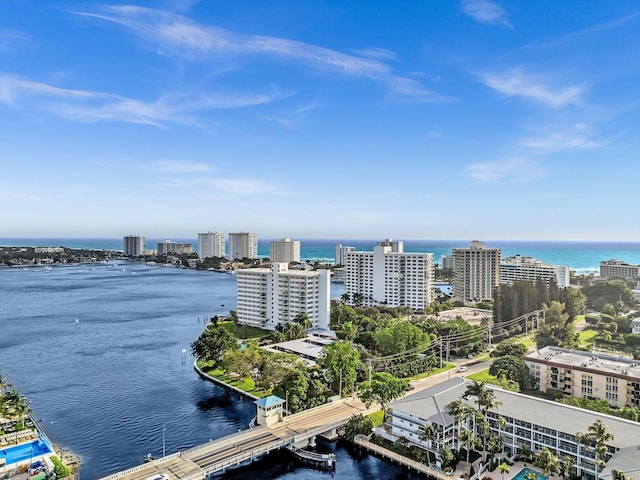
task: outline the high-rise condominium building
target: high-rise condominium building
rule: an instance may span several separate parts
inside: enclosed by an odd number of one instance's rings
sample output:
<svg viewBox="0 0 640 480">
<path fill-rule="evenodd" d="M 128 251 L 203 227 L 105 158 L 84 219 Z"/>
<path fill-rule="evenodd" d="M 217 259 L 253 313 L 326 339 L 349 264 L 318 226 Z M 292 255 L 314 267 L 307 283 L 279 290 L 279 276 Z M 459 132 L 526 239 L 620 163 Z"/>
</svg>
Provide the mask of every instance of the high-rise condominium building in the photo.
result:
<svg viewBox="0 0 640 480">
<path fill-rule="evenodd" d="M 640 278 L 640 265 L 631 265 L 616 259 L 609 260 L 600 262 L 600 276 L 603 278 L 613 278 L 636 279 Z"/>
<path fill-rule="evenodd" d="M 494 290 L 499 285 L 499 266 L 502 252 L 498 249 L 487 249 L 484 242 L 472 241 L 469 248 L 457 248 L 452 250 L 454 265 L 453 297 L 457 300 L 465 302 L 470 302 L 488 299 L 492 299 Z"/>
<path fill-rule="evenodd" d="M 201 259 L 213 257 L 221 258 L 225 257 L 225 234 L 216 232 L 198 233 L 198 254 Z"/>
<path fill-rule="evenodd" d="M 237 270 L 237 314 L 239 323 L 271 330 L 275 329 L 278 324 L 292 321 L 300 314 L 306 314 L 311 323 L 313 328 L 329 329 L 330 297 L 330 279 L 328 270 L 307 271 L 299 270 L 289 270 L 287 263 L 271 263 L 270 268 L 253 268 Z"/>
<path fill-rule="evenodd" d="M 228 248 L 229 248 L 228 255 L 229 260 L 248 258 L 253 259 L 258 258 L 258 239 L 256 233 L 241 232 L 239 233 L 229 233 L 229 237 Z"/>
<path fill-rule="evenodd" d="M 350 304 L 360 304 L 367 306 L 384 303 L 389 306 L 407 306 L 417 310 L 425 309 L 431 302 L 433 297 L 434 266 L 432 253 L 404 253 L 403 248 L 403 242 L 386 241 L 377 243 L 372 252 L 348 251 L 344 253 L 345 277 L 345 292 L 349 297 Z"/>
<path fill-rule="evenodd" d="M 337 244 L 335 248 L 335 265 L 345 265 L 345 254 L 348 252 L 352 252 L 356 250 L 355 247 L 349 246 L 344 246 L 341 244 Z"/>
<path fill-rule="evenodd" d="M 270 242 L 270 261 L 273 262 L 287 263 L 296 262 L 300 262 L 300 241 L 292 241 L 288 238 L 283 238 L 282 240 Z"/>
<path fill-rule="evenodd" d="M 176 242 L 168 240 L 163 241 L 165 242 L 157 242 L 157 255 L 165 255 L 176 254 L 177 246 Z"/>
<path fill-rule="evenodd" d="M 145 236 L 126 235 L 128 236 L 124 236 L 123 243 L 123 254 L 126 256 L 131 256 L 136 257 L 144 255 L 145 251 Z"/>
<path fill-rule="evenodd" d="M 511 285 L 516 281 L 523 280 L 535 283 L 540 279 L 547 284 L 553 278 L 561 289 L 569 286 L 570 282 L 570 274 L 569 267 L 564 265 L 547 265 L 536 259 L 531 257 L 525 257 L 518 255 L 505 258 L 500 264 L 499 269 L 500 284 L 506 284 Z"/>
</svg>

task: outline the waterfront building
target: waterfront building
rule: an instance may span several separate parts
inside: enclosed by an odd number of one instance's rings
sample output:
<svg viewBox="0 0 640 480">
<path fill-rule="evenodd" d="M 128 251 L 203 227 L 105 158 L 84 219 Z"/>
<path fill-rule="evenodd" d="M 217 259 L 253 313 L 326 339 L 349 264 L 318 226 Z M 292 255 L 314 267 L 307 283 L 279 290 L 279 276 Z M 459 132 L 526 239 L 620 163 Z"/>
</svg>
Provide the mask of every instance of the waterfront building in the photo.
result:
<svg viewBox="0 0 640 480">
<path fill-rule="evenodd" d="M 145 236 L 128 235 L 124 236 L 123 243 L 123 254 L 126 256 L 138 257 L 145 254 Z"/>
<path fill-rule="evenodd" d="M 349 246 L 344 246 L 341 244 L 336 244 L 335 249 L 335 256 L 334 265 L 345 265 L 345 256 L 347 252 L 352 252 L 356 250 L 355 247 Z"/>
<path fill-rule="evenodd" d="M 360 304 L 367 306 L 382 304 L 393 307 L 400 306 L 407 306 L 417 310 L 422 310 L 430 304 L 433 298 L 434 266 L 432 253 L 404 253 L 402 241 L 396 242 L 388 240 L 381 242 L 377 242 L 372 252 L 348 251 L 344 252 L 345 272 L 345 292 L 349 297 L 350 305 Z"/>
<path fill-rule="evenodd" d="M 49 253 L 64 253 L 65 251 L 64 247 L 34 247 L 34 253 L 40 254 Z"/>
<path fill-rule="evenodd" d="M 600 276 L 603 278 L 609 278 L 638 279 L 640 278 L 640 265 L 631 265 L 616 259 L 605 260 L 600 262 Z"/>
<path fill-rule="evenodd" d="M 441 269 L 445 269 L 452 270 L 454 267 L 454 259 L 453 255 L 443 255 L 441 256 L 440 267 Z"/>
<path fill-rule="evenodd" d="M 507 258 L 500 262 L 499 269 L 499 280 L 500 284 L 512 285 L 514 282 L 522 280 L 534 283 L 540 279 L 548 285 L 550 280 L 554 278 L 559 288 L 567 288 L 570 284 L 570 274 L 569 267 L 565 265 L 547 265 L 532 257 L 516 255 Z"/>
<path fill-rule="evenodd" d="M 607 465 L 600 478 L 614 470 L 630 472 L 629 465 L 637 469 L 637 453 L 640 446 L 640 423 L 514 392 L 503 390 L 496 386 L 485 384 L 494 394 L 497 404 L 486 413 L 491 433 L 502 438 L 502 453 L 509 456 L 525 452 L 540 453 L 544 447 L 548 448 L 560 458 L 569 457 L 576 467 L 578 476 L 589 479 L 596 478 L 596 453 L 593 449 L 580 443 L 576 438 L 577 433 L 586 433 L 595 421 L 601 420 L 613 435 L 613 439 L 606 443 L 607 451 L 602 459 Z M 381 428 L 376 432 L 393 441 L 401 438 L 430 451 L 437 456 L 443 446 L 456 450 L 463 445 L 456 444 L 464 430 L 470 430 L 479 438 L 482 434 L 476 431 L 471 419 L 457 421 L 447 412 L 447 405 L 460 399 L 464 404 L 475 407 L 474 398 L 464 394 L 471 381 L 456 377 L 390 403 L 388 409 L 389 415 L 386 428 Z M 423 425 L 435 425 L 437 433 L 431 441 L 420 440 Z M 636 463 L 628 463 L 635 457 Z"/>
<path fill-rule="evenodd" d="M 466 303 L 493 299 L 494 289 L 499 285 L 499 267 L 501 256 L 501 249 L 487 249 L 484 242 L 472 241 L 469 248 L 456 248 L 452 250 L 452 254 L 454 265 L 453 298 Z"/>
<path fill-rule="evenodd" d="M 283 238 L 282 240 L 270 242 L 270 262 L 282 262 L 287 263 L 296 262 L 300 263 L 300 241 L 292 241 L 288 238 Z"/>
<path fill-rule="evenodd" d="M 193 246 L 192 244 L 184 244 L 176 243 L 175 246 L 175 253 L 178 255 L 190 255 L 194 253 Z"/>
<path fill-rule="evenodd" d="M 244 258 L 254 259 L 258 258 L 258 238 L 256 233 L 240 232 L 238 233 L 229 233 L 229 240 L 228 244 L 229 248 L 228 255 L 229 260 L 241 260 Z"/>
<path fill-rule="evenodd" d="M 278 324 L 292 321 L 300 314 L 306 314 L 311 323 L 311 328 L 329 330 L 330 294 L 330 282 L 329 271 L 324 269 L 315 271 L 301 270 L 290 270 L 287 263 L 274 262 L 267 268 L 250 268 L 237 270 L 237 315 L 239 323 L 270 330 L 274 330 Z"/>
<path fill-rule="evenodd" d="M 176 242 L 171 241 L 169 240 L 165 240 L 167 241 L 157 243 L 157 255 L 165 255 L 176 254 L 176 246 L 177 246 Z"/>
<path fill-rule="evenodd" d="M 221 258 L 225 257 L 225 234 L 216 232 L 198 233 L 198 254 L 200 259 L 215 257 Z"/>
<path fill-rule="evenodd" d="M 606 400 L 612 407 L 640 407 L 640 362 L 632 359 L 605 354 L 565 349 L 557 347 L 548 346 L 525 355 L 524 360 L 528 367 L 531 374 L 535 379 L 535 387 L 541 391 L 556 390 L 562 393 L 566 397 L 571 397 Z"/>
</svg>

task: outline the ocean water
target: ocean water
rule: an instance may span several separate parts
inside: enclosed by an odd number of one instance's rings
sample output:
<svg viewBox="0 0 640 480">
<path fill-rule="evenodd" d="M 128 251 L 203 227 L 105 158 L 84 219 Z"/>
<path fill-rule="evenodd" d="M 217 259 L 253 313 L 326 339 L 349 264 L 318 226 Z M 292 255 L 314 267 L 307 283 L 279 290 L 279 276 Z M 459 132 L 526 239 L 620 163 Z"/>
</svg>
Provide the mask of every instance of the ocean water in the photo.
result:
<svg viewBox="0 0 640 480">
<path fill-rule="evenodd" d="M 615 258 L 634 265 L 640 264 L 640 242 L 527 241 L 486 240 L 487 248 L 501 248 L 503 257 L 519 254 L 536 258 L 545 263 L 567 265 L 578 274 L 599 272 L 599 262 Z M 123 250 L 122 238 L 0 238 L 0 246 L 63 246 L 71 248 L 82 248 L 106 250 Z M 346 246 L 352 246 L 359 250 L 370 251 L 378 240 L 348 239 L 299 239 L 301 243 L 301 259 L 333 262 L 335 258 L 335 245 L 339 243 Z M 449 255 L 452 248 L 467 248 L 471 240 L 405 240 L 404 245 L 407 252 L 434 253 L 434 261 L 439 263 L 442 255 Z M 258 239 L 258 253 L 260 257 L 269 257 L 270 239 Z M 197 239 L 189 238 L 171 239 L 179 243 L 191 243 L 197 252 Z M 147 247 L 153 248 L 157 243 L 166 239 L 146 238 Z"/>
</svg>

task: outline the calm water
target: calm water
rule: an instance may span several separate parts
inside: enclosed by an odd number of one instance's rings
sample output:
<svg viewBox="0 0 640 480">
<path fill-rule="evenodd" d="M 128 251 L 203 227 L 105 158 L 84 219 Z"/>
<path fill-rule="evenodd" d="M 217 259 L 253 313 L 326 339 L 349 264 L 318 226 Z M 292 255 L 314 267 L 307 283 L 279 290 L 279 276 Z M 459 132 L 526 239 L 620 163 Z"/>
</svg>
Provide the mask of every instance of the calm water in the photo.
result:
<svg viewBox="0 0 640 480">
<path fill-rule="evenodd" d="M 80 455 L 83 463 L 82 479 L 92 479 L 139 464 L 146 453 L 160 454 L 162 449 L 162 427 L 166 425 L 165 437 L 167 454 L 246 428 L 255 411 L 253 403 L 199 379 L 192 368 L 190 354 L 183 365 L 180 351 L 201 333 L 203 316 L 235 308 L 235 277 L 231 275 L 122 263 L 118 265 L 62 266 L 47 270 L 38 268 L 0 268 L 0 371 L 30 401 L 32 409 L 53 442 Z M 357 462 L 344 450 L 338 449 L 338 471 L 334 475 L 305 469 L 288 470 L 275 458 L 261 464 L 259 478 L 299 480 L 320 478 L 355 479 L 377 478 L 384 479 L 407 478 L 400 469 L 370 457 Z"/>
</svg>

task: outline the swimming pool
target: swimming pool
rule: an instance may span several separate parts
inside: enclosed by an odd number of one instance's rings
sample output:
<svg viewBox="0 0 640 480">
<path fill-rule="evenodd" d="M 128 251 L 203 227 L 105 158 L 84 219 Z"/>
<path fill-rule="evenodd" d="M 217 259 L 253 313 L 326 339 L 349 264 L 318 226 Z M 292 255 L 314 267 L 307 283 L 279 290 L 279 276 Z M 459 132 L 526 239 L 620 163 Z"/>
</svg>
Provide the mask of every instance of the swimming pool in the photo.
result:
<svg viewBox="0 0 640 480">
<path fill-rule="evenodd" d="M 0 459 L 4 458 L 6 461 L 6 465 L 22 462 L 26 460 L 33 459 L 41 455 L 47 454 L 52 452 L 51 446 L 39 439 L 32 442 L 10 447 L 0 449 Z"/>
<path fill-rule="evenodd" d="M 535 474 L 537 476 L 537 480 L 547 480 L 547 477 L 543 476 L 542 473 L 539 472 L 529 468 L 524 467 L 515 477 L 514 475 L 513 480 L 527 480 L 526 477 L 527 473 L 531 472 Z"/>
</svg>

